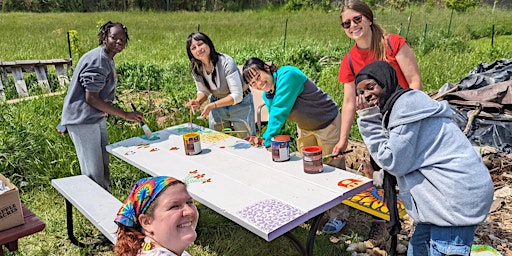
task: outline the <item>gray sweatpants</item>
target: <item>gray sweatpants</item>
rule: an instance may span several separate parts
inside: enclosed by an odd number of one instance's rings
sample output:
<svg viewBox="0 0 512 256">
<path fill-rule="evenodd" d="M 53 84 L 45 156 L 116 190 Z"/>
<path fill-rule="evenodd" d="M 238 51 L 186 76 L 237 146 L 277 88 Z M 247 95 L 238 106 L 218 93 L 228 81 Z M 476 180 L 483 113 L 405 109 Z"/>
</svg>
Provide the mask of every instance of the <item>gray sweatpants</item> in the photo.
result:
<svg viewBox="0 0 512 256">
<path fill-rule="evenodd" d="M 106 150 L 106 145 L 108 145 L 108 137 L 105 117 L 100 122 L 93 124 L 66 125 L 69 134 L 74 144 L 79 162 L 81 171 L 81 173 L 89 177 L 108 191 L 111 192 L 109 162 L 109 154 Z"/>
</svg>

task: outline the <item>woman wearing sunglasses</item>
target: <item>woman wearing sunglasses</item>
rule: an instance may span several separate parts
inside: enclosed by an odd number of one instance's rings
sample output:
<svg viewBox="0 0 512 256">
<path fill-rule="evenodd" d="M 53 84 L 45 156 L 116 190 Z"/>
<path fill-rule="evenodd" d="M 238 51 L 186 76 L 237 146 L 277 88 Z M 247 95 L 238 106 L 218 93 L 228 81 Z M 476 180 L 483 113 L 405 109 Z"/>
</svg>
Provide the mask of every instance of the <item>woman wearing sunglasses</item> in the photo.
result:
<svg viewBox="0 0 512 256">
<path fill-rule="evenodd" d="M 340 140 L 334 148 L 332 154 L 336 154 L 346 150 L 351 127 L 353 123 L 356 111 L 356 103 L 355 76 L 363 67 L 372 62 L 379 60 L 388 62 L 395 70 L 397 74 L 400 87 L 422 90 L 422 85 L 417 61 L 411 48 L 404 38 L 396 34 L 387 34 L 384 29 L 374 22 L 373 12 L 366 3 L 356 0 L 348 0 L 342 8 L 340 13 L 341 25 L 347 36 L 356 42 L 352 49 L 345 55 L 341 63 L 337 81 L 344 83 L 344 95 L 342 109 L 342 118 Z"/>
<path fill-rule="evenodd" d="M 341 10 L 340 15 L 341 25 L 347 36 L 355 41 L 355 45 L 352 48 L 344 57 L 341 63 L 338 76 L 338 81 L 344 84 L 344 95 L 342 107 L 342 115 L 341 122 L 340 139 L 333 149 L 332 154 L 335 155 L 347 149 L 350 132 L 356 112 L 356 87 L 354 82 L 356 74 L 365 66 L 370 63 L 379 60 L 388 62 L 395 70 L 397 74 L 400 87 L 422 90 L 422 85 L 417 61 L 411 48 L 404 38 L 396 34 L 389 34 L 381 27 L 375 23 L 373 12 L 367 4 L 358 0 L 347 0 Z M 379 233 L 383 223 L 374 222 L 375 230 L 371 229 L 370 234 L 375 232 Z M 331 226 L 332 219 L 326 224 Z"/>
<path fill-rule="evenodd" d="M 343 89 L 344 91 L 343 98 L 341 128 L 340 140 L 333 150 L 333 154 L 346 150 L 351 127 L 356 113 L 356 87 L 354 83 L 355 75 L 365 66 L 373 61 L 380 60 L 388 62 L 395 70 L 397 74 L 400 87 L 421 90 L 422 88 L 418 64 L 411 48 L 404 38 L 395 34 L 387 34 L 382 27 L 375 23 L 372 10 L 365 3 L 358 0 L 350 0 L 346 1 L 340 12 L 341 26 L 348 37 L 356 42 L 350 51 L 343 57 L 338 75 L 338 81 L 344 83 Z"/>
</svg>

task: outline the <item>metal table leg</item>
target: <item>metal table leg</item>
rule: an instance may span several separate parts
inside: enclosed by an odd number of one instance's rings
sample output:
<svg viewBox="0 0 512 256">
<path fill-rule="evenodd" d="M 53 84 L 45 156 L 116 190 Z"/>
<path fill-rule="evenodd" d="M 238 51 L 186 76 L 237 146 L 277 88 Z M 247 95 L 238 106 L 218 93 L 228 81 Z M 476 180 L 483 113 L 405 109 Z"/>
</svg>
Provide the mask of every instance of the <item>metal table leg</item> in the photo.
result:
<svg viewBox="0 0 512 256">
<path fill-rule="evenodd" d="M 300 256 L 313 256 L 313 253 L 314 241 L 316 237 L 316 232 L 320 224 L 322 217 L 324 213 L 322 213 L 313 218 L 313 223 L 309 230 L 306 245 L 306 247 L 304 247 L 301 241 L 294 235 L 290 231 L 284 234 L 288 239 L 290 239 L 293 244 L 299 252 Z"/>
</svg>

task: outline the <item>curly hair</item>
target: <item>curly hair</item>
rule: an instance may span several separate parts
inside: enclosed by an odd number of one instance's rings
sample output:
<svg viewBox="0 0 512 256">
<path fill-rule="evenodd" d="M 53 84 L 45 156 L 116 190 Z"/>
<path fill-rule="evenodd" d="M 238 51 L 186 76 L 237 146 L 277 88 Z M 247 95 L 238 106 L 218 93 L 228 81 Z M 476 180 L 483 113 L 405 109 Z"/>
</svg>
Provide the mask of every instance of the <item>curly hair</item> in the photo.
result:
<svg viewBox="0 0 512 256">
<path fill-rule="evenodd" d="M 122 226 L 124 225 L 119 225 L 117 233 L 117 242 L 114 248 L 114 252 L 116 256 L 132 256 L 137 255 L 141 248 L 145 236 L 146 235 L 136 229 L 130 227 Z"/>
<path fill-rule="evenodd" d="M 126 35 L 126 46 L 128 43 L 129 38 L 128 34 L 128 30 L 126 26 L 121 23 L 117 22 L 108 21 L 100 27 L 100 30 L 98 34 L 99 41 L 99 45 L 102 45 L 107 39 L 109 34 L 110 28 L 117 26 L 118 26 L 123 29 Z"/>
</svg>

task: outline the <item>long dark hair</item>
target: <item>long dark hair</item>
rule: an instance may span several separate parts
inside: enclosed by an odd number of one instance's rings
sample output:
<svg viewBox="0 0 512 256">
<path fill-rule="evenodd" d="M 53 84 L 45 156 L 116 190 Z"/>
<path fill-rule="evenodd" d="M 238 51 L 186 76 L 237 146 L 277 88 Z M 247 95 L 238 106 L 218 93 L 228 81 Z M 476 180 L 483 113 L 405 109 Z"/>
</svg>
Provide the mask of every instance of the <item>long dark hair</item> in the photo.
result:
<svg viewBox="0 0 512 256">
<path fill-rule="evenodd" d="M 190 49 L 191 43 L 192 45 L 192 40 L 201 41 L 208 45 L 210 49 L 210 53 L 209 57 L 215 68 L 218 62 L 220 53 L 217 52 L 213 43 L 211 39 L 205 34 L 201 32 L 192 32 L 188 37 L 186 43 L 186 48 L 188 57 L 191 63 L 190 72 L 202 78 L 203 72 L 203 66 L 202 62 L 194 57 Z M 212 81 L 215 82 L 215 78 L 217 74 L 216 68 L 212 74 Z M 209 89 L 211 87 L 208 85 Z"/>
<path fill-rule="evenodd" d="M 129 45 L 128 44 L 129 38 L 128 31 L 127 27 L 122 24 L 123 23 L 108 21 L 100 27 L 100 30 L 98 34 L 99 41 L 99 45 L 103 45 L 103 43 L 107 40 L 110 30 L 110 28 L 117 26 L 118 26 L 124 30 L 126 37 L 126 41 L 125 46 Z"/>
</svg>

